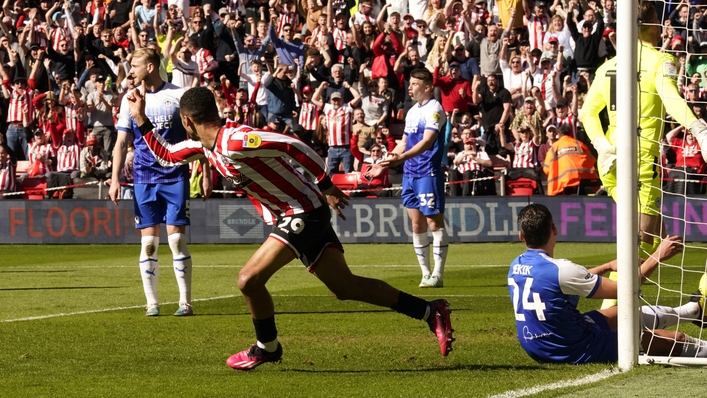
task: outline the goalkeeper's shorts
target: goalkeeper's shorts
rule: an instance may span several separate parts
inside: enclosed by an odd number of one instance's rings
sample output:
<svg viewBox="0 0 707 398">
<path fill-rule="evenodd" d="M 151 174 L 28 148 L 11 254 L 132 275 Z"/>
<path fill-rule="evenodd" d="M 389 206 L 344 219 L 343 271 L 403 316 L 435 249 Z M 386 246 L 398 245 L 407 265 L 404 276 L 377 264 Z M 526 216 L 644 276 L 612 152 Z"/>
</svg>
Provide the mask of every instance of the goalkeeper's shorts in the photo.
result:
<svg viewBox="0 0 707 398">
<path fill-rule="evenodd" d="M 638 160 L 638 167 L 640 187 L 638 198 L 639 198 L 639 213 L 648 215 L 656 216 L 660 215 L 661 199 L 662 195 L 660 187 L 660 177 L 657 157 L 649 154 L 640 154 Z M 617 194 L 616 168 L 611 172 L 601 177 L 602 182 L 609 195 L 616 201 L 618 201 Z"/>
</svg>

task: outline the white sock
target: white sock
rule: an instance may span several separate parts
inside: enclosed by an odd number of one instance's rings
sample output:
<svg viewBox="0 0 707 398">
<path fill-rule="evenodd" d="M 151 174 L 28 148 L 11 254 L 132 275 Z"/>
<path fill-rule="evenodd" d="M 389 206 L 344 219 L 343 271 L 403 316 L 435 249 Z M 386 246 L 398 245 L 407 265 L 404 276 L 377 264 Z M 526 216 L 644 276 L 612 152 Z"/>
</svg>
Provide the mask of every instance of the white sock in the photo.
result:
<svg viewBox="0 0 707 398">
<path fill-rule="evenodd" d="M 175 276 L 177 280 L 180 296 L 179 302 L 181 307 L 182 304 L 191 304 L 191 287 L 192 265 L 192 260 L 186 245 L 186 235 L 179 233 L 168 235 L 168 241 L 173 257 L 173 265 Z"/>
<path fill-rule="evenodd" d="M 141 239 L 141 246 L 140 261 L 139 261 L 141 277 L 143 282 L 143 287 L 148 306 L 159 303 L 157 296 L 157 286 L 159 274 L 159 269 L 157 255 L 159 244 L 159 237 L 153 236 L 143 236 Z"/>
<path fill-rule="evenodd" d="M 413 242 L 415 253 L 417 257 L 423 275 L 430 275 L 430 269 L 429 246 L 429 238 L 427 232 L 420 234 L 413 233 Z"/>
<path fill-rule="evenodd" d="M 264 350 L 268 352 L 273 352 L 277 350 L 278 342 L 277 337 L 276 339 L 270 342 L 264 343 L 257 341 L 257 346 Z"/>
<path fill-rule="evenodd" d="M 432 231 L 433 239 L 434 270 L 432 275 L 442 279 L 447 255 L 448 245 L 448 234 L 444 228 L 441 228 L 435 231 Z"/>
<path fill-rule="evenodd" d="M 655 306 L 641 306 L 641 314 L 644 325 L 650 329 L 664 329 L 668 327 L 677 325 L 678 323 L 691 322 L 699 317 L 699 305 L 695 302 L 689 302 L 679 307 Z"/>
<path fill-rule="evenodd" d="M 707 341 L 702 340 L 686 335 L 685 336 L 685 341 L 683 344 L 682 355 L 680 356 L 687 357 L 693 357 L 707 358 Z"/>
</svg>

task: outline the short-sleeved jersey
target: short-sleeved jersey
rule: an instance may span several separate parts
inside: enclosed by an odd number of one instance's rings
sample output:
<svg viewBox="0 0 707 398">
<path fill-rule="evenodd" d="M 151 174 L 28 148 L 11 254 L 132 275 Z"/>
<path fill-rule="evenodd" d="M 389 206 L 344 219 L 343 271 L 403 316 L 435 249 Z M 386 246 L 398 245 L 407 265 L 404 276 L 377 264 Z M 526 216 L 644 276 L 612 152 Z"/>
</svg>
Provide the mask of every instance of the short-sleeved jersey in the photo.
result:
<svg viewBox="0 0 707 398">
<path fill-rule="evenodd" d="M 590 273 L 583 267 L 575 264 L 568 260 L 552 258 L 543 251 L 529 249 L 513 261 L 508 272 L 508 288 L 515 314 L 517 333 L 521 345 L 532 358 L 541 362 L 551 362 L 574 363 L 580 362 L 585 350 L 595 339 L 595 331 L 587 326 L 584 316 L 576 309 L 580 297 L 591 297 L 601 283 L 601 277 Z"/>
<path fill-rule="evenodd" d="M 405 150 L 408 151 L 424 138 L 424 134 L 425 130 L 431 130 L 437 133 L 433 146 L 413 158 L 406 160 L 404 167 L 404 175 L 408 177 L 416 177 L 435 176 L 440 175 L 442 158 L 444 147 L 444 134 L 441 133 L 446 124 L 446 116 L 442 106 L 436 99 L 432 98 L 420 106 L 417 102 L 408 112 L 406 118 L 404 133 L 406 137 L 406 146 Z"/>
<path fill-rule="evenodd" d="M 681 125 L 688 126 L 697 119 L 682 97 L 677 87 L 677 70 L 675 58 L 671 54 L 659 52 L 649 45 L 639 42 L 638 49 L 640 63 L 639 104 L 641 137 L 639 144 L 640 152 L 660 157 L 660 141 L 663 136 L 663 128 L 666 110 Z M 590 89 L 586 96 L 579 116 L 589 137 L 593 140 L 604 134 L 598 114 L 606 107 L 609 115 L 610 122 L 606 138 L 612 145 L 616 145 L 616 106 L 618 95 L 616 91 L 616 81 L 617 59 L 613 58 L 598 68 Z"/>
<path fill-rule="evenodd" d="M 130 112 L 127 96 L 123 97 L 117 126 L 118 130 L 127 132 L 132 134 L 135 151 L 133 176 L 135 183 L 170 183 L 189 179 L 188 165 L 180 165 L 173 167 L 162 167 L 147 147 Z M 145 113 L 154 126 L 156 131 L 169 143 L 174 144 L 184 141 L 187 137 L 185 129 L 182 125 L 179 110 L 179 101 L 185 89 L 176 86 L 170 83 L 165 82 L 156 92 L 147 92 L 145 101 L 146 105 Z"/>
<path fill-rule="evenodd" d="M 309 212 L 326 204 L 318 185 L 327 180 L 321 190 L 325 190 L 331 186 L 323 159 L 305 143 L 297 138 L 279 133 L 269 132 L 227 122 L 218 134 L 214 148 L 204 148 L 199 141 L 187 140 L 175 145 L 169 144 L 157 134 L 153 133 L 145 135 L 144 139 L 163 165 L 186 164 L 200 158 L 206 158 L 214 169 L 239 188 L 246 192 L 267 224 L 272 225 L 278 218 Z"/>
</svg>

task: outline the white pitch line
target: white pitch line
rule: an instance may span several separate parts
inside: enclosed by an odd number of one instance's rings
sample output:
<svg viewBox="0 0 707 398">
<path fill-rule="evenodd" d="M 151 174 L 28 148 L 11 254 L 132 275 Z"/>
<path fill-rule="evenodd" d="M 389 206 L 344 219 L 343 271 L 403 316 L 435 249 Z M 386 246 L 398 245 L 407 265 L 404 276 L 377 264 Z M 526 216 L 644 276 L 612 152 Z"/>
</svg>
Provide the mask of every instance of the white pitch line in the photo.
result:
<svg viewBox="0 0 707 398">
<path fill-rule="evenodd" d="M 66 313 L 61 313 L 44 315 L 29 317 L 1 320 L 0 323 L 7 323 L 37 320 L 59 317 L 107 312 L 143 308 L 146 306 L 142 305 L 136 305 L 134 306 L 129 306 L 109 308 L 92 310 L 78 311 Z M 313 294 L 272 294 L 273 297 L 331 297 L 331 294 L 311 295 Z M 226 295 L 208 298 L 194 299 L 193 302 L 199 302 L 241 297 L 240 295 Z M 453 298 L 488 297 L 502 297 L 502 295 L 461 295 L 445 295 L 445 297 Z M 178 302 L 165 302 L 161 305 L 167 305 L 178 304 Z M 438 297 L 438 295 L 421 295 L 418 297 Z"/>
<path fill-rule="evenodd" d="M 528 396 L 562 388 L 578 386 L 598 382 L 621 373 L 617 370 L 605 370 L 598 373 L 593 374 L 577 379 L 564 381 L 522 389 L 509 391 L 496 395 L 488 397 L 490 398 L 514 398 Z"/>
<path fill-rule="evenodd" d="M 140 308 L 144 308 L 144 305 L 138 305 L 134 306 L 130 306 L 109 308 L 93 310 L 78 311 L 74 312 L 53 314 L 30 317 L 12 319 L 4 320 L 0 320 L 1 323 L 6 323 L 26 321 L 46 319 L 50 318 L 67 316 L 89 314 L 124 310 Z M 191 300 L 195 302 L 217 300 L 238 297 L 237 295 L 227 295 L 223 296 Z M 164 305 L 178 304 L 178 302 L 163 302 Z"/>
</svg>

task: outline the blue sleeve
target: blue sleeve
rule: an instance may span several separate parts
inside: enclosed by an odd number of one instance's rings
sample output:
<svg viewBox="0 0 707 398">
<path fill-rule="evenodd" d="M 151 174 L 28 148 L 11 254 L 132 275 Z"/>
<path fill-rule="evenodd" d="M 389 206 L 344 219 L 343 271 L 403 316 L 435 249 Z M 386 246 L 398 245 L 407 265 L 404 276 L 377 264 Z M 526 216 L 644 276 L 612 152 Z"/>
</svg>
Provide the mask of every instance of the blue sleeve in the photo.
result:
<svg viewBox="0 0 707 398">
<path fill-rule="evenodd" d="M 446 122 L 446 126 L 444 140 L 444 146 L 442 149 L 442 165 L 444 166 L 448 165 L 448 150 L 452 135 L 452 131 L 453 127 L 451 121 L 448 119 Z"/>
<path fill-rule="evenodd" d="M 266 39 L 269 39 L 272 43 L 275 48 L 279 48 L 281 45 L 281 39 L 277 37 L 273 26 L 271 24 L 268 29 L 268 35 Z M 265 47 L 264 43 L 261 47 L 261 48 Z"/>
<path fill-rule="evenodd" d="M 78 81 L 77 86 L 79 89 L 82 88 L 88 77 L 89 71 L 88 67 L 87 69 L 86 67 L 83 72 Z"/>
</svg>

